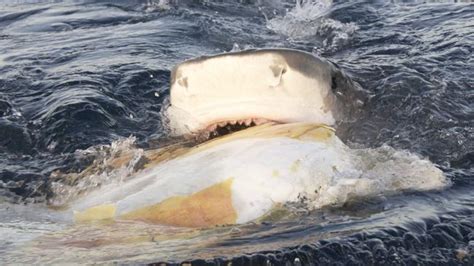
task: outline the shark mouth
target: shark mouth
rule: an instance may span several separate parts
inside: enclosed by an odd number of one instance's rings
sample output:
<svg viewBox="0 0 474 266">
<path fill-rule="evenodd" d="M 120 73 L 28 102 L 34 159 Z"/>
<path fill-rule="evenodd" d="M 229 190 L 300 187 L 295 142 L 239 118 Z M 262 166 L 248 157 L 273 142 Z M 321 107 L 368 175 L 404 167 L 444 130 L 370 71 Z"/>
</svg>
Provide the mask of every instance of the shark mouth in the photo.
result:
<svg viewBox="0 0 474 266">
<path fill-rule="evenodd" d="M 245 118 L 247 119 L 242 119 L 223 121 L 211 124 L 200 131 L 195 135 L 197 140 L 204 141 L 219 137 L 252 127 L 261 125 L 269 123 L 277 124 L 277 121 L 270 120 L 262 118 Z"/>
</svg>

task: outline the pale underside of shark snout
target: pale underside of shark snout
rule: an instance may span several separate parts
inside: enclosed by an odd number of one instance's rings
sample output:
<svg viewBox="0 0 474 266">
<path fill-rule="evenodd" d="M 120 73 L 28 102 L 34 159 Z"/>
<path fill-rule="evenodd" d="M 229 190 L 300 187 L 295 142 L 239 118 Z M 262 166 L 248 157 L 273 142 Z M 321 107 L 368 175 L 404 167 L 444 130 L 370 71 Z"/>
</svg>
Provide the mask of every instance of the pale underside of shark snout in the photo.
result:
<svg viewBox="0 0 474 266">
<path fill-rule="evenodd" d="M 170 106 L 165 110 L 165 115 L 172 133 L 176 135 L 192 135 L 214 130 L 218 126 L 237 123 L 246 124 L 261 124 L 268 121 L 284 123 L 295 122 L 310 122 L 331 125 L 335 123 L 338 114 L 335 96 L 331 90 L 333 79 L 334 66 L 330 63 L 309 53 L 286 49 L 262 49 L 223 54 L 190 60 L 176 66 L 173 70 L 171 76 L 171 85 Z"/>
</svg>

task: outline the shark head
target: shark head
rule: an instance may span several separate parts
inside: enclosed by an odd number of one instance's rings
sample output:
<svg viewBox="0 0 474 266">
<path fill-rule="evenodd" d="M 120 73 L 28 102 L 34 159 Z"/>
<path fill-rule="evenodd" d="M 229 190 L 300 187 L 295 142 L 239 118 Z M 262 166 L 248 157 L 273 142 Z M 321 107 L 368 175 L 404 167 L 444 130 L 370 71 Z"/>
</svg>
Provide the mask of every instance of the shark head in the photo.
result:
<svg viewBox="0 0 474 266">
<path fill-rule="evenodd" d="M 243 51 L 202 57 L 183 62 L 173 69 L 171 75 L 171 82 L 170 103 L 165 113 L 172 135 L 184 135 L 209 134 L 221 128 L 232 126 L 240 126 L 245 127 L 261 124 L 269 121 L 279 123 L 306 122 L 334 125 L 341 115 L 341 104 L 337 96 L 345 90 L 341 85 L 348 84 L 346 77 L 335 65 L 325 60 L 305 52 L 287 49 L 262 49 Z"/>
</svg>

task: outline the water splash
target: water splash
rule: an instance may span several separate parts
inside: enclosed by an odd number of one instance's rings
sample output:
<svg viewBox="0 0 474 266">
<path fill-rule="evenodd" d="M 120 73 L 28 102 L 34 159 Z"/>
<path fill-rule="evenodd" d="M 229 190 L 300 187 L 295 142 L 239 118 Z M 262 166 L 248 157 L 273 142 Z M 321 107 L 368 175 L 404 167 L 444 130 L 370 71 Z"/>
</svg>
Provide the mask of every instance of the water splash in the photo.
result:
<svg viewBox="0 0 474 266">
<path fill-rule="evenodd" d="M 50 178 L 53 180 L 50 182 L 51 192 L 53 196 L 48 202 L 53 206 L 61 206 L 80 195 L 86 192 L 114 182 L 119 184 L 126 180 L 133 173 L 134 173 L 142 162 L 143 156 L 143 150 L 135 147 L 136 138 L 132 136 L 128 138 L 122 139 L 113 142 L 109 145 L 103 145 L 89 148 L 85 150 L 77 150 L 75 156 L 80 160 L 85 157 L 91 157 L 95 158 L 91 166 L 81 173 L 69 173 L 53 172 Z"/>
<path fill-rule="evenodd" d="M 328 18 L 332 5 L 332 0 L 297 0 L 294 8 L 289 11 L 283 16 L 278 16 L 271 19 L 267 20 L 267 27 L 275 32 L 288 37 L 294 40 L 302 40 L 316 38 L 321 39 L 321 45 L 326 49 L 333 50 L 348 43 L 358 28 L 357 24 L 351 23 L 343 23 L 334 19 Z"/>
<path fill-rule="evenodd" d="M 349 150 L 355 163 L 354 171 L 338 172 L 332 179 L 325 182 L 321 182 L 322 185 L 314 197 L 308 197 L 313 202 L 308 202 L 309 207 L 318 208 L 329 205 L 336 206 L 340 206 L 352 201 L 359 201 L 364 198 L 378 197 L 382 195 L 387 196 L 399 193 L 405 191 L 416 191 L 436 190 L 444 188 L 451 184 L 450 180 L 446 178 L 441 171 L 428 160 L 420 158 L 419 156 L 404 150 L 397 150 L 387 145 L 376 148 L 360 149 Z"/>
<path fill-rule="evenodd" d="M 176 5 L 178 1 L 176 0 L 147 0 L 145 4 L 144 5 L 144 11 L 147 12 L 155 12 L 160 11 L 172 9 L 173 5 Z"/>
</svg>

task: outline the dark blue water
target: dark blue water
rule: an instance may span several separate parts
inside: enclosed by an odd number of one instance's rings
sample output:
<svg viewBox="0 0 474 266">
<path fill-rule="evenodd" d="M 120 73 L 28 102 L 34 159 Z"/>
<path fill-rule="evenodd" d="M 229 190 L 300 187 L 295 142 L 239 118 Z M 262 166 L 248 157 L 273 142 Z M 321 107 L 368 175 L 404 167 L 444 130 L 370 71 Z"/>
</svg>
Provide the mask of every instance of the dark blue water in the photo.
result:
<svg viewBox="0 0 474 266">
<path fill-rule="evenodd" d="M 99 145 L 108 145 L 113 141 L 133 135 L 137 138 L 137 146 L 145 148 L 159 147 L 167 137 L 163 130 L 160 111 L 168 95 L 170 69 L 179 62 L 197 56 L 249 48 L 282 47 L 299 49 L 315 53 L 336 63 L 366 91 L 367 102 L 353 119 L 338 125 L 338 133 L 345 142 L 357 147 L 377 147 L 383 144 L 417 153 L 437 164 L 453 182 L 452 187 L 443 192 L 412 194 L 360 204 L 326 212 L 326 223 L 333 217 L 352 219 L 368 224 L 377 221 L 378 233 L 365 233 L 364 228 L 350 229 L 351 237 L 343 237 L 326 241 L 320 231 L 343 231 L 344 223 L 319 227 L 310 223 L 288 230 L 224 241 L 219 245 L 236 247 L 291 239 L 308 245 L 287 249 L 281 248 L 253 251 L 262 253 L 251 260 L 259 262 L 288 260 L 292 261 L 317 260 L 321 263 L 340 261 L 369 264 L 388 263 L 472 263 L 474 256 L 474 61 L 474 5 L 469 1 L 391 1 L 307 1 L 296 7 L 294 1 L 152 1 L 34 1 L 30 3 L 0 0 L 0 201 L 18 204 L 35 202 L 40 204 L 52 196 L 50 175 L 54 171 L 72 172 L 81 170 L 95 158 L 78 157 L 76 151 Z M 406 223 L 389 217 L 400 209 L 406 217 L 424 212 L 429 217 Z M 314 233 L 319 242 L 304 238 Z M 243 257 L 240 262 L 250 262 Z M 357 216 L 361 210 L 364 217 Z"/>
</svg>

